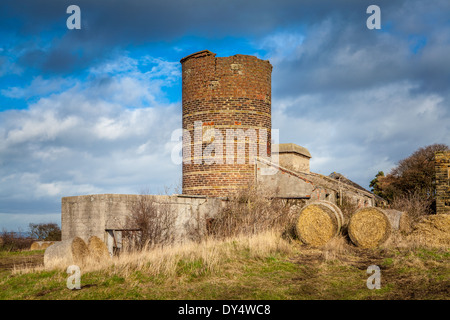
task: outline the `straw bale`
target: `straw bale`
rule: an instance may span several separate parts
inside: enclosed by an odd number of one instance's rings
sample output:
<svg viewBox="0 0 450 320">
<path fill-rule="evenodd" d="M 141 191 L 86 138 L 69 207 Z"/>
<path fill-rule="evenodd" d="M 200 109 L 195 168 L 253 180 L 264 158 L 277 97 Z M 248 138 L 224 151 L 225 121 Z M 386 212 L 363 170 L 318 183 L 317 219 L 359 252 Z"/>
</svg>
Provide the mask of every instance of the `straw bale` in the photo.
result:
<svg viewBox="0 0 450 320">
<path fill-rule="evenodd" d="M 78 237 L 74 238 L 57 242 L 47 248 L 44 254 L 44 264 L 46 268 L 50 267 L 61 267 L 65 268 L 71 265 L 76 265 L 80 266 L 84 264 L 86 260 L 89 255 L 89 250 L 84 240 Z"/>
<path fill-rule="evenodd" d="M 106 245 L 101 239 L 96 236 L 91 236 L 88 241 L 88 246 L 91 258 L 99 262 L 111 258 L 108 249 Z"/>
<path fill-rule="evenodd" d="M 54 241 L 34 241 L 31 245 L 30 250 L 43 250 L 47 248 L 51 245 L 54 244 Z"/>
<path fill-rule="evenodd" d="M 414 230 L 412 232 L 411 237 L 422 240 L 424 243 L 432 245 L 436 244 L 450 246 L 450 214 L 437 214 L 435 215 L 429 215 L 425 216 L 414 226 Z"/>
<path fill-rule="evenodd" d="M 411 220 L 408 214 L 405 212 L 400 211 L 391 209 L 383 209 L 383 211 L 388 218 L 390 222 L 393 229 L 393 230 L 397 231 L 397 230 L 402 232 L 407 233 L 411 232 Z"/>
<path fill-rule="evenodd" d="M 317 202 L 309 203 L 301 209 L 297 219 L 296 218 L 295 231 L 297 236 L 303 243 L 317 247 L 326 244 L 328 241 L 339 233 L 343 223 L 343 217 L 340 209 L 329 202 L 325 201 L 319 201 Z"/>
<path fill-rule="evenodd" d="M 367 207 L 357 210 L 351 217 L 348 226 L 348 234 L 353 243 L 358 246 L 364 248 L 373 248 L 378 246 L 385 242 L 390 237 L 392 226 L 387 216 L 382 209 L 375 207 Z"/>
<path fill-rule="evenodd" d="M 42 241 L 34 241 L 31 245 L 30 250 L 34 251 L 35 250 L 41 250 L 41 245 Z"/>
</svg>

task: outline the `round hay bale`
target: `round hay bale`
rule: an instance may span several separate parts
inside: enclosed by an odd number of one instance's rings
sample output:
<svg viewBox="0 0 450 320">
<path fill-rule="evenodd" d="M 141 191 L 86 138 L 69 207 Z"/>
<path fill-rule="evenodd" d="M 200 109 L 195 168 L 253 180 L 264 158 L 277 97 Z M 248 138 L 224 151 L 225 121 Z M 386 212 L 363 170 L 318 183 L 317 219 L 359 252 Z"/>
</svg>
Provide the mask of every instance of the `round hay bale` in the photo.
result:
<svg viewBox="0 0 450 320">
<path fill-rule="evenodd" d="M 43 241 L 35 241 L 31 244 L 30 249 L 30 250 L 34 251 L 35 250 L 41 250 L 41 242 Z"/>
<path fill-rule="evenodd" d="M 327 243 L 328 241 L 339 233 L 344 222 L 342 213 L 338 207 L 327 201 L 316 201 L 318 202 L 309 203 L 301 209 L 295 224 L 295 232 L 298 238 L 304 243 L 313 246 L 321 246 Z"/>
<path fill-rule="evenodd" d="M 51 245 L 54 244 L 54 241 L 34 241 L 31 245 L 30 250 L 43 250 L 47 248 Z"/>
<path fill-rule="evenodd" d="M 89 250 L 84 240 L 78 237 L 76 237 L 71 239 L 65 240 L 55 243 L 47 248 L 44 254 L 44 266 L 47 268 L 57 267 L 61 267 L 66 268 L 71 265 L 76 265 L 80 266 L 84 264 L 86 260 L 89 255 Z"/>
<path fill-rule="evenodd" d="M 450 246 L 450 214 L 437 214 L 435 215 L 431 215 L 425 216 L 419 220 L 419 222 L 414 226 L 414 230 L 412 232 L 410 236 L 421 241 L 426 244 L 431 245 L 439 245 Z"/>
<path fill-rule="evenodd" d="M 106 245 L 99 237 L 95 236 L 91 236 L 88 241 L 88 246 L 91 258 L 99 262 L 111 258 L 108 249 Z"/>
<path fill-rule="evenodd" d="M 405 212 L 400 211 L 391 209 L 383 209 L 383 211 L 388 218 L 390 222 L 393 229 L 393 230 L 400 231 L 406 233 L 412 232 L 411 231 L 411 220 L 408 214 Z"/>
<path fill-rule="evenodd" d="M 358 210 L 352 215 L 348 224 L 348 233 L 352 242 L 359 247 L 366 248 L 373 248 L 378 246 L 385 242 L 390 237 L 392 226 L 387 216 L 382 209 L 375 207 L 366 207 Z"/>
<path fill-rule="evenodd" d="M 53 241 L 42 241 L 41 244 L 40 250 L 46 249 L 50 246 L 56 242 Z"/>
</svg>

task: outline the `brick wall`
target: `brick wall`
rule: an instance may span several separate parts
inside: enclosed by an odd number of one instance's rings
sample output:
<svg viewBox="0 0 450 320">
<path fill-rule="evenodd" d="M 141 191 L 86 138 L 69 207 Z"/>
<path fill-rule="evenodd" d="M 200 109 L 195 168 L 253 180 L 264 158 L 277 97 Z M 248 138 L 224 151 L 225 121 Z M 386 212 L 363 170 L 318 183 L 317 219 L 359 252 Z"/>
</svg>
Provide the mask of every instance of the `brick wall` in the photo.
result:
<svg viewBox="0 0 450 320">
<path fill-rule="evenodd" d="M 438 152 L 435 154 L 436 168 L 436 205 L 437 213 L 440 214 L 445 213 L 450 214 L 450 152 L 449 151 L 445 152 Z"/>
<path fill-rule="evenodd" d="M 253 56 L 239 55 L 228 57 L 218 57 L 212 52 L 205 50 L 186 57 L 181 60 L 182 66 L 182 79 L 183 127 L 189 133 L 190 141 L 185 140 L 183 148 L 188 148 L 190 152 L 183 150 L 184 154 L 190 154 L 183 160 L 183 178 L 182 182 L 183 194 L 217 196 L 225 196 L 240 188 L 244 188 L 255 179 L 253 158 L 250 153 L 257 156 L 261 149 L 270 157 L 271 103 L 271 75 L 272 67 L 269 61 L 261 60 Z M 246 142 L 255 140 L 255 144 L 251 149 L 249 143 L 245 143 L 245 153 L 238 153 L 238 145 L 235 137 L 230 138 L 231 128 L 236 133 L 247 134 Z M 260 134 L 266 133 L 267 139 L 260 139 Z M 233 151 L 227 150 L 227 146 L 233 145 Z M 194 156 L 199 154 L 201 149 L 201 158 Z M 221 162 L 218 155 L 222 151 Z M 198 130 L 199 122 L 203 129 Z M 234 162 L 229 163 L 232 157 Z M 227 132 L 229 138 L 227 143 Z"/>
</svg>

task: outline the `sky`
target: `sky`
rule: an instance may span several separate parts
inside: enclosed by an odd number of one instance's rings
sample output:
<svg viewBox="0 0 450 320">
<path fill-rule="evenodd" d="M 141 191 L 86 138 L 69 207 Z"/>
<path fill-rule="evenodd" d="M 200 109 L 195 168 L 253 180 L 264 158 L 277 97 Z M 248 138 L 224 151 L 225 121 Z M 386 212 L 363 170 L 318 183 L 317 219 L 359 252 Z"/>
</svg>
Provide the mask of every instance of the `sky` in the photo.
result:
<svg viewBox="0 0 450 320">
<path fill-rule="evenodd" d="M 82 0 L 2 0 L 0 4 L 0 230 L 27 231 L 29 223 L 60 222 L 61 198 L 67 196 L 108 193 L 138 194 L 145 190 L 152 193 L 180 193 L 182 166 L 171 161 L 171 154 L 177 142 L 171 140 L 172 131 L 181 128 L 181 58 L 198 51 L 209 50 L 221 57 L 239 54 L 253 55 L 272 63 L 272 129 L 279 129 L 280 143 L 294 143 L 307 148 L 312 155 L 311 171 L 327 175 L 336 171 L 366 188 L 378 171 L 389 172 L 396 164 L 419 148 L 436 143 L 450 144 L 450 2 L 446 0 L 427 1 L 333 0 L 326 1 L 208 0 L 107 0 L 86 1 Z M 81 29 L 68 29 L 66 22 L 72 14 L 65 12 L 70 5 L 78 5 L 81 12 Z M 365 11 L 371 5 L 377 5 L 381 11 L 380 29 L 369 29 L 366 23 L 371 14 Z"/>
</svg>

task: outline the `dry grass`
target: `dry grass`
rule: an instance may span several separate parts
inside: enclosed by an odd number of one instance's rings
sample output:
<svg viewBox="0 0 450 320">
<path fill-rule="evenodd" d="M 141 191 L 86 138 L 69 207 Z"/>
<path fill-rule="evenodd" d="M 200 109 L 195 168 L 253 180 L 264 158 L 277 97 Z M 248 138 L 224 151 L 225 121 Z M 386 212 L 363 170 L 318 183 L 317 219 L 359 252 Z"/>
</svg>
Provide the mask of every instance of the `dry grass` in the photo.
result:
<svg viewBox="0 0 450 320">
<path fill-rule="evenodd" d="M 286 232 L 292 226 L 295 215 L 295 210 L 293 210 L 282 200 L 273 199 L 273 194 L 249 184 L 248 188 L 240 190 L 233 195 L 229 197 L 230 199 L 218 215 L 211 220 L 209 227 L 209 236 L 220 239 L 224 239 L 241 235 L 251 235 L 260 233 L 268 230 L 272 230 Z"/>
<path fill-rule="evenodd" d="M 201 242 L 192 242 L 168 246 L 146 247 L 139 251 L 135 250 L 122 253 L 118 256 L 100 261 L 90 256 L 84 262 L 83 273 L 95 271 L 101 271 L 125 277 L 136 271 L 140 271 L 152 276 L 162 276 L 166 277 L 175 276 L 180 266 L 199 268 L 198 272 L 214 273 L 220 270 L 220 266 L 228 260 L 232 260 L 238 252 L 244 252 L 249 259 L 257 259 L 266 257 L 270 255 L 279 253 L 286 254 L 292 252 L 293 248 L 290 243 L 282 238 L 280 233 L 267 231 L 256 235 L 246 236 L 239 236 L 223 240 L 209 238 Z M 66 261 L 62 260 L 58 264 L 56 260 L 47 268 L 42 266 L 27 268 L 20 267 L 13 270 L 13 274 L 19 274 L 49 270 L 65 270 L 68 266 Z"/>
<path fill-rule="evenodd" d="M 395 197 L 390 207 L 393 209 L 405 212 L 407 213 L 411 220 L 411 223 L 414 224 L 424 216 L 426 216 L 432 213 L 431 208 L 432 203 L 429 199 L 425 199 L 417 193 L 408 194 Z"/>
<path fill-rule="evenodd" d="M 409 236 L 409 240 L 413 242 L 424 243 L 434 246 L 450 247 L 450 215 L 444 214 L 440 214 L 438 215 L 431 215 L 423 217 L 416 223 L 412 232 Z"/>
<path fill-rule="evenodd" d="M 324 246 L 317 248 L 284 239 L 280 232 L 265 231 L 258 234 L 232 237 L 223 240 L 210 238 L 200 242 L 194 242 L 162 247 L 147 247 L 141 251 L 125 252 L 107 261 L 88 260 L 82 269 L 82 289 L 69 292 L 65 286 L 67 275 L 65 265 L 55 266 L 57 271 L 47 270 L 42 267 L 16 267 L 9 276 L 0 279 L 0 286 L 4 285 L 9 290 L 3 297 L 19 299 L 209 299 L 410 299 L 444 299 L 448 293 L 448 267 L 449 247 L 442 249 L 432 249 L 433 243 L 412 243 L 407 236 L 398 232 L 392 234 L 391 238 L 378 248 L 364 249 L 354 246 L 348 239 L 341 235 L 334 237 Z M 368 290 L 365 283 L 367 277 L 366 268 L 374 264 L 380 266 L 382 271 L 382 290 Z"/>
</svg>

